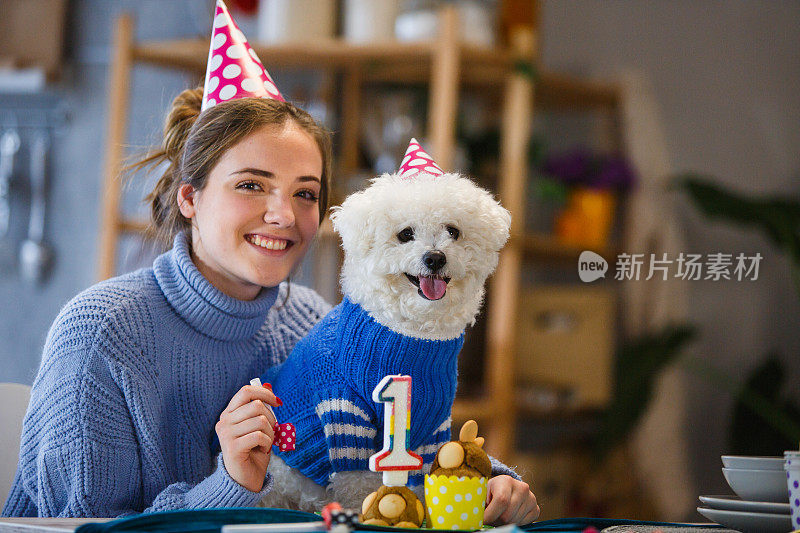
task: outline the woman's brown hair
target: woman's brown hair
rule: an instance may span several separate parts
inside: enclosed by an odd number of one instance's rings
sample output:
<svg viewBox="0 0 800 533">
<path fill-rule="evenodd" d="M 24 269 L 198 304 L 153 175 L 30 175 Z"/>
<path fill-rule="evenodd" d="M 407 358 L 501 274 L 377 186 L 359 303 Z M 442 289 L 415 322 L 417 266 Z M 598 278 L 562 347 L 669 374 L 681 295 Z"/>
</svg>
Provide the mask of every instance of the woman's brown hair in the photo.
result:
<svg viewBox="0 0 800 533">
<path fill-rule="evenodd" d="M 163 144 L 139 161 L 129 165 L 125 171 L 132 172 L 148 167 L 166 164 L 166 168 L 153 189 L 146 198 L 151 207 L 151 219 L 148 233 L 166 247 L 170 247 L 176 234 L 190 229 L 190 223 L 180 212 L 177 203 L 177 192 L 182 184 L 192 185 L 195 190 L 203 190 L 211 171 L 225 152 L 250 134 L 268 125 L 282 126 L 291 120 L 312 136 L 319 148 L 323 163 L 319 201 L 320 223 L 327 212 L 331 169 L 331 135 L 306 112 L 289 103 L 265 98 L 243 98 L 220 103 L 201 112 L 203 88 L 184 90 L 175 99 L 165 122 Z"/>
</svg>

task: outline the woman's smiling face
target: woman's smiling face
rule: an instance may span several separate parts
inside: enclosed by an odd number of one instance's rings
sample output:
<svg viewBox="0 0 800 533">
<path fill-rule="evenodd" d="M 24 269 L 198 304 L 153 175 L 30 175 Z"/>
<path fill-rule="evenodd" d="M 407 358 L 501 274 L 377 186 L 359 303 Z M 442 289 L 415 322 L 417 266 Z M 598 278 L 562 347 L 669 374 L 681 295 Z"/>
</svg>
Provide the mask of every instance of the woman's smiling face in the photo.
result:
<svg viewBox="0 0 800 533">
<path fill-rule="evenodd" d="M 199 191 L 188 185 L 183 185 L 177 195 L 182 215 L 192 220 L 192 257 L 199 271 L 217 288 L 227 295 L 244 300 L 254 299 L 262 287 L 273 287 L 285 280 L 303 258 L 319 226 L 320 218 L 318 207 L 323 164 L 321 152 L 313 137 L 291 120 L 282 125 L 270 125 L 258 130 L 226 151 L 209 174 L 205 188 Z"/>
</svg>

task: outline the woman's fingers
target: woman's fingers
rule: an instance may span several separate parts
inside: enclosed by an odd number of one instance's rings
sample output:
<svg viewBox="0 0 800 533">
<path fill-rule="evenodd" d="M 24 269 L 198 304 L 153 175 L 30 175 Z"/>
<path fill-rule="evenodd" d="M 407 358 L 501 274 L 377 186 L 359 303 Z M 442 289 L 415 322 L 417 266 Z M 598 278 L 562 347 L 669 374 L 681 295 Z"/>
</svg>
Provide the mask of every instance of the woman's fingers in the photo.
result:
<svg viewBox="0 0 800 533">
<path fill-rule="evenodd" d="M 491 525 L 500 524 L 501 515 L 506 509 L 511 497 L 511 488 L 508 483 L 496 482 L 497 477 L 489 481 L 496 481 L 491 483 L 487 492 L 487 499 L 484 517 L 484 523 Z"/>
<path fill-rule="evenodd" d="M 518 524 L 523 525 L 531 523 L 535 521 L 539 517 L 540 513 L 540 508 L 534 494 L 533 497 L 527 512 L 524 516 L 521 521 L 517 522 Z"/>
<path fill-rule="evenodd" d="M 254 400 L 239 407 L 231 412 L 223 412 L 220 418 L 224 419 L 231 424 L 236 424 L 248 419 L 260 416 L 266 416 L 269 422 L 269 426 L 272 427 L 277 423 L 275 416 L 272 410 L 266 406 L 264 402 L 260 400 Z"/>
<path fill-rule="evenodd" d="M 234 453 L 245 453 L 257 448 L 264 450 L 265 452 L 269 452 L 273 442 L 273 438 L 260 431 L 253 431 L 235 439 L 232 448 Z"/>
<path fill-rule="evenodd" d="M 241 422 L 229 426 L 228 436 L 231 438 L 237 438 L 259 430 L 264 433 L 272 439 L 274 439 L 274 424 L 271 424 L 268 418 L 264 415 L 260 415 L 255 417 L 247 419 Z"/>
<path fill-rule="evenodd" d="M 224 413 L 229 413 L 255 400 L 259 400 L 268 404 L 274 407 L 279 407 L 283 402 L 274 394 L 270 388 L 264 386 L 260 387 L 249 385 L 245 385 L 235 394 L 223 412 Z"/>
<path fill-rule="evenodd" d="M 274 414 L 265 402 L 271 401 L 275 404 L 276 399 L 274 394 L 267 388 L 248 385 L 241 388 L 231 400 L 227 408 L 221 413 L 216 429 L 220 442 L 224 449 L 240 449 L 241 443 L 234 443 L 233 441 L 243 436 L 256 432 L 262 432 L 270 441 L 270 447 L 274 437 L 274 433 L 277 422 Z"/>
<path fill-rule="evenodd" d="M 501 475 L 489 480 L 487 495 L 487 501 L 484 518 L 485 524 L 496 525 L 513 523 L 520 524 L 529 523 L 538 518 L 540 510 L 535 496 L 530 490 L 529 486 L 524 482 L 505 475 Z"/>
<path fill-rule="evenodd" d="M 526 495 L 515 487 L 513 487 L 506 509 L 501 515 L 501 521 L 508 524 L 514 523 L 519 524 L 524 515 L 524 511 L 521 507 L 525 501 Z"/>
</svg>

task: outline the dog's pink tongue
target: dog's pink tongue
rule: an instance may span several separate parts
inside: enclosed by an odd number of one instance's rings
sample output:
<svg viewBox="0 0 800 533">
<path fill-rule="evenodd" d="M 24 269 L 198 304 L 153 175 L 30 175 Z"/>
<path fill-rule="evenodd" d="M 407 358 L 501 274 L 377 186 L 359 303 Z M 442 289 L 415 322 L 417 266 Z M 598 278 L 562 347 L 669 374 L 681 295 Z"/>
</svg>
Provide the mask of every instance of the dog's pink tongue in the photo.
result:
<svg viewBox="0 0 800 533">
<path fill-rule="evenodd" d="M 447 284 L 443 279 L 439 278 L 421 276 L 419 277 L 420 283 L 420 288 L 425 296 L 427 298 L 431 300 L 437 300 L 442 298 L 446 291 Z"/>
</svg>

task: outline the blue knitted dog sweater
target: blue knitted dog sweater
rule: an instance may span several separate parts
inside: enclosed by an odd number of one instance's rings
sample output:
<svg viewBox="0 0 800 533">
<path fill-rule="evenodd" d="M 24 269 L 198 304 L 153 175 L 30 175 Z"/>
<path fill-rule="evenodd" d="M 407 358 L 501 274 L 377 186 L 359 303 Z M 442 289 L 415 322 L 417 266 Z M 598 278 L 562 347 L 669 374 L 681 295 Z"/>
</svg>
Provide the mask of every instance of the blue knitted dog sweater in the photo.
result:
<svg viewBox="0 0 800 533">
<path fill-rule="evenodd" d="M 450 415 L 457 385 L 457 356 L 463 344 L 464 336 L 444 341 L 413 338 L 395 332 L 377 322 L 360 306 L 345 298 L 298 343 L 287 361 L 278 368 L 267 371 L 261 381 L 272 383 L 274 392 L 285 404 L 275 411 L 280 422 L 293 422 L 297 431 L 296 451 L 277 452 L 286 463 L 321 485 L 326 485 L 332 472 L 368 469 L 368 458 L 381 449 L 383 441 L 383 404 L 372 401 L 372 391 L 384 376 L 402 374 L 412 376 L 411 433 L 408 448 L 423 456 L 423 471 L 429 468 L 439 447 L 450 439 Z M 422 471 L 409 477 L 409 486 L 422 485 Z"/>
</svg>

